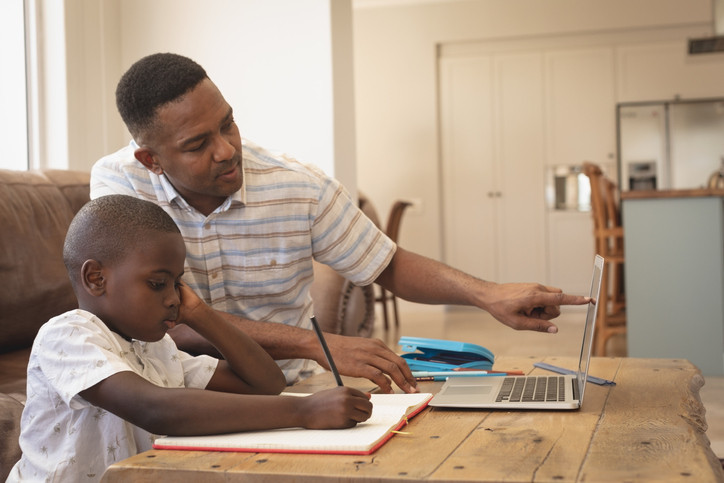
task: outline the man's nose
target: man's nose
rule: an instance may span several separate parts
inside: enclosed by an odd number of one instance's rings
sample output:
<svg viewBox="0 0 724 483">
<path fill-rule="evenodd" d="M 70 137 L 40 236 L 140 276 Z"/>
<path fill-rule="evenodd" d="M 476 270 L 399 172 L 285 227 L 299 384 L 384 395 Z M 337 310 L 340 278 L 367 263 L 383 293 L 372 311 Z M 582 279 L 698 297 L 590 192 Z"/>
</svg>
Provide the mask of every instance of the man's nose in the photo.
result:
<svg viewBox="0 0 724 483">
<path fill-rule="evenodd" d="M 214 152 L 213 154 L 215 162 L 223 162 L 228 160 L 232 158 L 236 151 L 236 148 L 232 145 L 230 141 L 221 135 L 216 138 L 214 146 Z"/>
</svg>

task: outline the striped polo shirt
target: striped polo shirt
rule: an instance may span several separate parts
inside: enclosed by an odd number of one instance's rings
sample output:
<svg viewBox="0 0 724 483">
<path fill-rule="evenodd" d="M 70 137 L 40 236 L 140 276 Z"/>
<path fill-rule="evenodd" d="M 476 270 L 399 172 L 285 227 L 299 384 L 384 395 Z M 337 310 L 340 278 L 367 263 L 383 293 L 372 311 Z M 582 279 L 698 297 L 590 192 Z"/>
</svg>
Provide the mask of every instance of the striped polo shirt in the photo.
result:
<svg viewBox="0 0 724 483">
<path fill-rule="evenodd" d="M 341 184 L 313 166 L 305 165 L 285 156 L 274 154 L 244 139 L 242 146 L 243 183 L 241 188 L 207 217 L 189 205 L 178 193 L 164 175 L 155 175 L 133 157 L 137 145 L 133 142 L 124 148 L 99 160 L 91 170 L 91 198 L 112 194 L 126 194 L 156 203 L 164 209 L 177 224 L 184 238 L 187 251 L 184 280 L 207 303 L 215 309 L 259 321 L 275 322 L 310 329 L 309 317 L 313 314 L 310 286 L 313 280 L 313 259 L 330 266 L 346 278 L 359 285 L 371 284 L 390 262 L 396 247 L 358 208 Z M 297 379 L 300 371 L 309 368 L 302 360 L 278 361 L 290 383 Z"/>
</svg>

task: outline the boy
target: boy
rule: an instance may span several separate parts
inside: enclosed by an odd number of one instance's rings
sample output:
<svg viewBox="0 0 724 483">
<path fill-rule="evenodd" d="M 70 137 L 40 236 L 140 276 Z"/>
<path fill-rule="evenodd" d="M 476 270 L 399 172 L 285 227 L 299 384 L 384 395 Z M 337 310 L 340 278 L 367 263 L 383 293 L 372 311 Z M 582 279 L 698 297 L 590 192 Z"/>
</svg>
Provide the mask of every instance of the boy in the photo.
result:
<svg viewBox="0 0 724 483">
<path fill-rule="evenodd" d="M 114 195 L 93 200 L 83 207 L 70 224 L 64 247 L 64 258 L 80 307 L 50 320 L 40 330 L 34 342 L 28 367 L 27 403 L 22 416 L 20 443 L 24 455 L 11 472 L 8 481 L 40 480 L 49 481 L 98 481 L 108 465 L 150 448 L 155 434 L 195 435 L 286 427 L 328 428 L 349 427 L 368 418 L 372 410 L 367 395 L 349 388 L 336 388 L 304 398 L 276 396 L 285 386 L 285 378 L 275 362 L 259 345 L 208 307 L 181 281 L 186 253 L 183 238 L 171 218 L 157 205 L 128 196 Z M 205 355 L 194 357 L 178 350 L 166 331 L 183 322 L 211 341 L 225 359 L 221 361 Z"/>
</svg>

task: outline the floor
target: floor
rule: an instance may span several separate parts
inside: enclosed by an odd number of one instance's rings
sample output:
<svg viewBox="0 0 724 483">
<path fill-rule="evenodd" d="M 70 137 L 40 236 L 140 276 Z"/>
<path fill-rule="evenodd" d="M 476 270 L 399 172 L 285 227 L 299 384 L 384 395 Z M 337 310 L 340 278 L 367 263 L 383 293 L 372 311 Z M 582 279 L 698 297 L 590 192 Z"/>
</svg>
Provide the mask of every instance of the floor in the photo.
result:
<svg viewBox="0 0 724 483">
<path fill-rule="evenodd" d="M 425 337 L 461 341 L 483 345 L 497 355 L 535 355 L 544 356 L 553 355 L 578 357 L 584 311 L 573 309 L 563 312 L 556 322 L 560 330 L 556 335 L 530 332 L 519 332 L 509 328 L 498 322 L 485 312 L 471 309 L 460 309 L 446 310 L 441 307 L 423 306 L 399 301 L 401 330 L 384 331 L 380 312 L 378 315 L 375 336 L 385 341 L 393 350 L 398 351 L 397 341 L 401 335 L 408 336 Z M 706 409 L 707 431 L 713 451 L 719 459 L 724 459 L 724 377 L 706 377 L 706 382 L 699 394 Z M 611 355 L 626 356 L 625 338 L 610 341 L 609 350 Z"/>
</svg>

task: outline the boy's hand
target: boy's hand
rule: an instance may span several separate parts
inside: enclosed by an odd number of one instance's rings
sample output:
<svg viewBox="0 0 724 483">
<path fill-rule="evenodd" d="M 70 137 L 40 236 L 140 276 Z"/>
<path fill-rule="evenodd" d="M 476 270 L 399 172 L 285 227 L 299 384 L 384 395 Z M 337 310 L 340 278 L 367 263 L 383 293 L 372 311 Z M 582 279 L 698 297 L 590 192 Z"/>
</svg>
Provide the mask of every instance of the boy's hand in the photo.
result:
<svg viewBox="0 0 724 483">
<path fill-rule="evenodd" d="M 324 429 L 347 428 L 355 426 L 358 422 L 362 422 L 368 419 L 372 412 L 372 404 L 369 399 L 369 395 L 355 389 L 347 387 L 338 387 L 331 389 L 325 390 L 300 399 L 301 403 L 299 409 L 302 414 L 305 429 Z"/>
<path fill-rule="evenodd" d="M 181 281 L 178 286 L 180 301 L 177 323 L 186 325 L 193 327 L 195 322 L 202 319 L 204 311 L 211 309 L 208 306 L 185 282 Z"/>
</svg>

